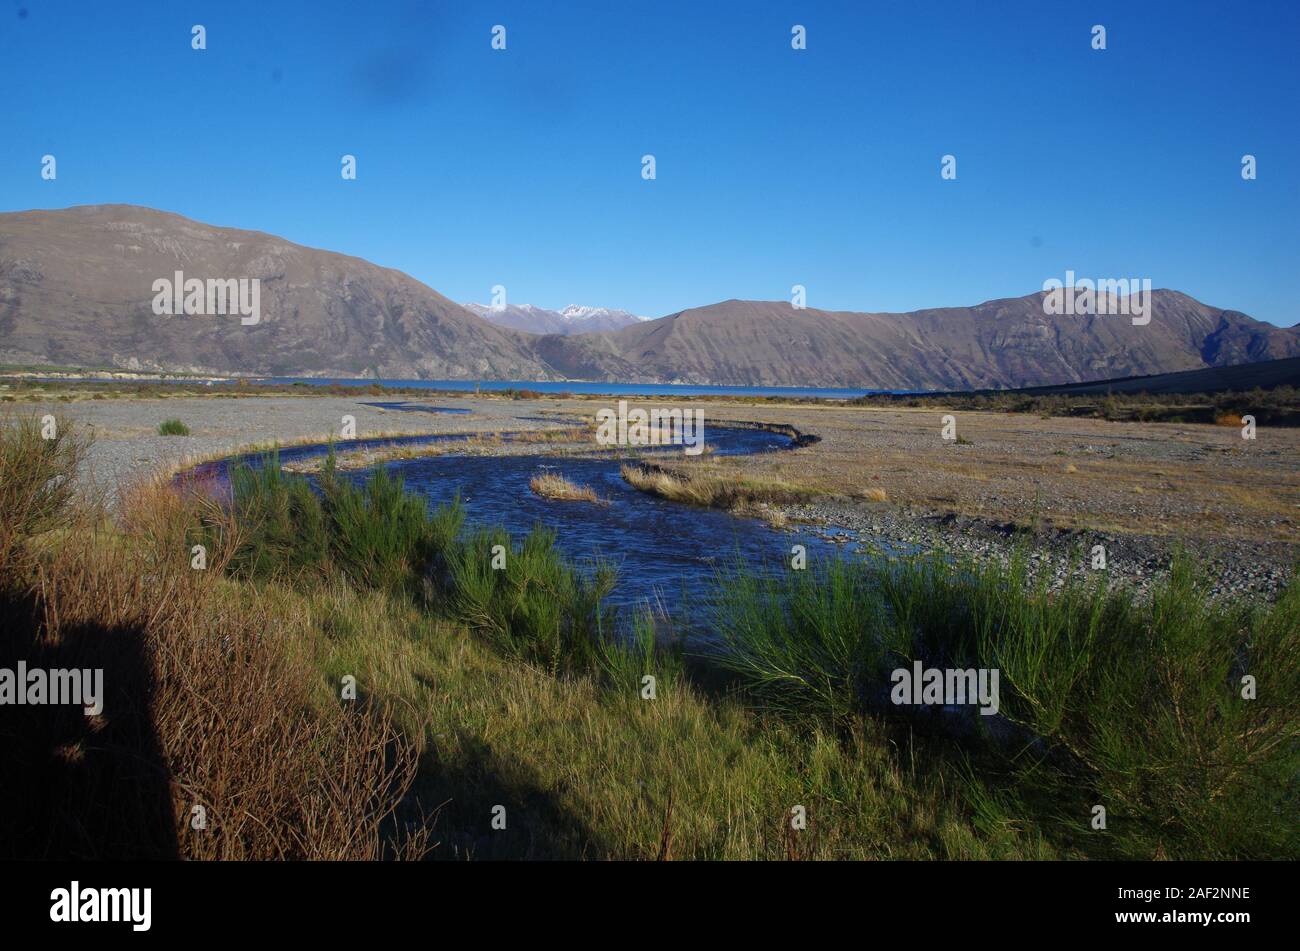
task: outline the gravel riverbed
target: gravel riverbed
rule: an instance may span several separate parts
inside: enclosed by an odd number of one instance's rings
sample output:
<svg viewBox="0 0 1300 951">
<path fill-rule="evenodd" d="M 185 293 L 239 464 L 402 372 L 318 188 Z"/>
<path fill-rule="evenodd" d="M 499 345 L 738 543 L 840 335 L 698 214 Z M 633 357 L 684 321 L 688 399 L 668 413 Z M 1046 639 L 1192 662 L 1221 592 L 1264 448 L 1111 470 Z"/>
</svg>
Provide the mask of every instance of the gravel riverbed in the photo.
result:
<svg viewBox="0 0 1300 951">
<path fill-rule="evenodd" d="M 65 414 L 95 438 L 86 465 L 88 482 L 112 501 L 118 491 L 132 482 L 254 446 L 322 441 L 339 435 L 345 417 L 354 417 L 356 436 L 479 433 L 550 428 L 572 422 L 573 415 L 591 415 L 591 405 L 552 400 L 518 401 L 432 394 L 424 399 L 401 398 L 416 411 L 385 407 L 386 397 L 303 396 L 192 397 L 39 403 L 24 405 L 23 412 Z M 787 521 L 792 536 L 813 534 L 860 553 L 879 548 L 893 553 L 929 550 L 1006 561 L 1017 544 L 1025 547 L 1035 572 L 1047 571 L 1057 586 L 1069 575 L 1090 574 L 1092 546 L 1104 545 L 1110 580 L 1145 591 L 1166 568 L 1180 543 L 1211 580 L 1218 597 L 1273 597 L 1285 584 L 1300 559 L 1300 545 L 1274 538 L 1259 540 L 1200 531 L 1190 513 L 1178 512 L 1174 521 L 1186 523 L 1186 531 L 1162 535 L 1052 528 L 1022 533 L 991 519 L 953 514 L 905 501 L 874 502 L 831 494 L 804 504 L 771 507 Z M 831 414 L 821 413 L 814 428 L 791 412 L 787 421 L 845 439 Z M 179 419 L 191 430 L 188 436 L 159 436 L 158 425 L 169 417 Z M 889 432 L 860 447 L 850 441 L 851 458 L 867 458 L 868 450 L 878 453 Z M 819 457 L 798 449 L 799 459 L 778 454 L 767 458 L 817 465 Z M 874 432 L 869 422 L 845 428 L 857 441 Z M 1147 493 L 1142 505 L 1158 503 L 1160 493 Z M 838 445 L 833 438 L 813 448 L 820 452 Z M 891 484 L 890 499 L 901 491 Z"/>
<path fill-rule="evenodd" d="M 993 524 L 979 519 L 855 500 L 826 499 L 804 504 L 778 507 L 793 535 L 809 533 L 862 554 L 875 550 L 901 554 L 937 550 L 961 558 L 1010 560 L 1017 547 L 1022 548 L 1035 578 L 1047 571 L 1050 586 L 1060 587 L 1070 575 L 1081 580 L 1092 574 L 1093 546 L 1103 546 L 1109 581 L 1144 593 L 1168 570 L 1175 551 L 1181 546 L 1209 580 L 1215 598 L 1273 598 L 1286 585 L 1300 556 L 1296 546 L 1285 543 L 1192 537 L 1172 538 L 1145 535 L 1063 530 L 1017 531 L 1014 526 Z"/>
</svg>

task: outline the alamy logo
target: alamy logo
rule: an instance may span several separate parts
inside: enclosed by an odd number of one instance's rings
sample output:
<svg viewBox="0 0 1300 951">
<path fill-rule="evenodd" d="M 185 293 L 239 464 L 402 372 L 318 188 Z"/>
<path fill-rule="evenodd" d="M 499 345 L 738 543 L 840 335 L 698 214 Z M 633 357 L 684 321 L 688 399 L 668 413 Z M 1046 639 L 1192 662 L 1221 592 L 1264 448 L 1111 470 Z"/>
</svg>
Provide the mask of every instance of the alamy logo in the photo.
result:
<svg viewBox="0 0 1300 951">
<path fill-rule="evenodd" d="M 161 278 L 153 282 L 152 289 L 155 295 L 152 303 L 154 315 L 214 316 L 232 314 L 241 315 L 241 325 L 253 325 L 260 322 L 260 279 L 210 279 L 185 278 L 182 271 L 175 271 L 173 279 Z"/>
<path fill-rule="evenodd" d="M 82 705 L 86 716 L 96 716 L 103 711 L 103 669 L 56 669 L 28 668 L 26 661 L 19 661 L 16 669 L 0 668 L 0 705 Z"/>
<path fill-rule="evenodd" d="M 627 400 L 619 400 L 617 412 L 607 407 L 596 412 L 597 429 L 596 442 L 603 446 L 655 446 L 682 445 L 686 455 L 696 456 L 702 453 L 704 446 L 704 419 L 703 410 L 653 407 L 649 411 L 639 408 L 628 409 Z"/>
<path fill-rule="evenodd" d="M 1150 322 L 1152 283 L 1150 279 L 1105 279 L 1094 281 L 1084 278 L 1076 281 L 1074 271 L 1068 270 L 1065 283 L 1053 277 L 1044 282 L 1042 288 L 1045 293 L 1043 301 L 1044 313 L 1050 315 L 1130 315 L 1134 326 L 1144 326 Z"/>
<path fill-rule="evenodd" d="M 999 668 L 979 669 L 924 668 L 918 659 L 911 668 L 898 668 L 891 673 L 891 681 L 894 685 L 891 691 L 891 701 L 897 705 L 954 705 L 979 704 L 981 715 L 995 715 L 999 709 Z"/>
<path fill-rule="evenodd" d="M 131 922 L 133 931 L 142 932 L 151 928 L 151 888 L 82 888 L 75 879 L 69 888 L 55 888 L 50 895 L 51 900 L 50 919 L 54 922 Z"/>
</svg>

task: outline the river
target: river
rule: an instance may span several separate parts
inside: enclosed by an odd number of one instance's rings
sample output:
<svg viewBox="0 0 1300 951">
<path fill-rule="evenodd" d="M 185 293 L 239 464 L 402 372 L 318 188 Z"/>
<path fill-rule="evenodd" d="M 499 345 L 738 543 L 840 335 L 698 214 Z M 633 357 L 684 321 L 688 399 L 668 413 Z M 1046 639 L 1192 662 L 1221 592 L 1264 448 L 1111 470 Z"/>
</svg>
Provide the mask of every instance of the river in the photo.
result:
<svg viewBox="0 0 1300 951">
<path fill-rule="evenodd" d="M 625 608 L 648 604 L 676 613 L 703 603 L 717 569 L 739 558 L 753 567 L 788 565 L 793 544 L 804 544 L 809 559 L 835 554 L 837 546 L 811 535 L 798 535 L 773 528 L 761 520 L 667 501 L 629 487 L 620 476 L 621 459 L 577 459 L 540 455 L 490 456 L 447 454 L 385 463 L 385 468 L 436 506 L 460 495 L 469 525 L 502 525 L 517 538 L 539 523 L 555 530 L 559 550 L 580 565 L 598 557 L 618 567 L 618 582 L 607 603 Z M 790 436 L 756 429 L 709 426 L 706 437 L 716 456 L 786 451 L 792 443 Z M 539 498 L 528 488 L 532 476 L 549 468 L 576 483 L 590 485 L 609 505 Z M 351 449 L 457 441 L 465 437 L 439 435 L 357 440 L 342 444 Z M 281 463 L 320 456 L 328 447 L 321 444 L 280 449 Z M 228 459 L 198 467 L 192 474 L 211 476 L 224 483 Z M 342 471 L 345 478 L 364 482 L 370 469 Z"/>
</svg>

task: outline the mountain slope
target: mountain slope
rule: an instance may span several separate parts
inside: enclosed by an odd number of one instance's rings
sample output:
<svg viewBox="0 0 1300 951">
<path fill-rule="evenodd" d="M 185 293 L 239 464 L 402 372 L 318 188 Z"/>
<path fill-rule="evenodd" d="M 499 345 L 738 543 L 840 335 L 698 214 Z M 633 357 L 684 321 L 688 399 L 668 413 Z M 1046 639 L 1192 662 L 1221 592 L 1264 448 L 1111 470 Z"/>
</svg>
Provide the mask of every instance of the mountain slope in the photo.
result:
<svg viewBox="0 0 1300 951">
<path fill-rule="evenodd" d="M 1134 326 L 1128 316 L 1050 316 L 1044 313 L 1042 294 L 991 301 L 973 307 L 932 309 L 900 314 L 882 314 L 794 309 L 789 303 L 730 300 L 636 325 L 613 334 L 583 336 L 580 348 L 571 344 L 548 350 L 546 360 L 566 376 L 604 361 L 618 361 L 618 379 L 753 385 L 810 385 L 899 389 L 956 389 L 1016 387 L 1169 372 L 1300 355 L 1300 330 L 1276 328 L 1237 312 L 1210 307 L 1178 292 L 1159 290 L 1152 293 L 1152 319 L 1146 326 Z"/>
<path fill-rule="evenodd" d="M 0 361 L 263 374 L 361 376 L 376 372 L 385 377 L 550 379 L 552 372 L 534 355 L 531 338 L 495 327 L 405 274 L 350 257 L 300 246 L 263 233 L 208 226 L 176 215 L 133 206 L 107 205 L 0 215 Z M 162 316 L 153 314 L 153 282 L 178 270 L 188 278 L 258 278 L 261 282 L 261 322 L 243 327 L 238 317 Z"/>
</svg>

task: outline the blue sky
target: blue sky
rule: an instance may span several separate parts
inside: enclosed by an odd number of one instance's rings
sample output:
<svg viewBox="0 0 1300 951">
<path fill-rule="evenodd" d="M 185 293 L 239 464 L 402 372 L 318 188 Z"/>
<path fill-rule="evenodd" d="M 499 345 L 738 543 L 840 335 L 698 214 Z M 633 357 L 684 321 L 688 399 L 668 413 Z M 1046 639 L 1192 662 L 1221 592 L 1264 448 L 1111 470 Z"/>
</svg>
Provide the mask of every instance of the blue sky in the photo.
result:
<svg viewBox="0 0 1300 951">
<path fill-rule="evenodd" d="M 732 297 L 788 300 L 792 283 L 805 284 L 810 308 L 905 311 L 1031 293 L 1050 277 L 1141 277 L 1285 326 L 1300 321 L 1300 109 L 1300 4 L 1289 2 L 692 2 L 335 2 L 63 2 L 0 0 L 0 76 L 7 106 L 0 132 L 0 211 L 122 201 L 170 210 L 213 224 L 261 230 L 404 270 L 456 300 L 483 300 L 501 283 L 514 303 L 606 305 L 655 316 Z M 807 26 L 808 49 L 790 49 L 791 25 Z M 40 179 L 41 155 L 57 156 L 57 180 Z M 1241 156 L 1257 156 L 1258 180 L 1241 180 Z M 342 154 L 357 156 L 357 180 L 340 178 Z M 1107 50 L 1090 49 L 1092 25 L 1107 26 Z M 207 27 L 207 50 L 191 50 L 191 25 Z M 641 180 L 642 154 L 656 155 L 657 180 Z M 507 50 L 490 49 L 492 25 L 507 27 Z M 940 178 L 942 155 L 957 156 L 957 180 Z"/>
</svg>

